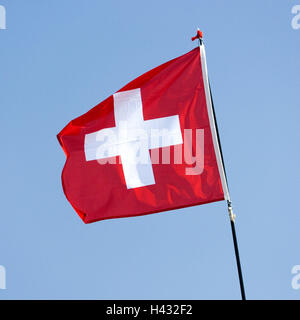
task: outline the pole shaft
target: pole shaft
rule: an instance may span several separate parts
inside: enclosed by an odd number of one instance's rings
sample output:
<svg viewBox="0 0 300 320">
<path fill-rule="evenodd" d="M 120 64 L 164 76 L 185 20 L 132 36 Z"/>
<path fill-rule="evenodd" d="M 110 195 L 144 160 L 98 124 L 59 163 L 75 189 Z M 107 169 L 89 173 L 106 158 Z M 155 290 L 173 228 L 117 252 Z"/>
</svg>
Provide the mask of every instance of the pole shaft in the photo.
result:
<svg viewBox="0 0 300 320">
<path fill-rule="evenodd" d="M 246 298 L 243 279 L 239 253 L 238 244 L 235 228 L 235 216 L 233 213 L 230 199 L 228 200 L 227 200 L 229 216 L 230 216 L 231 227 L 233 240 L 235 253 L 236 260 L 238 272 L 240 287 L 242 300 L 246 300 Z M 211 89 L 210 90 L 211 99 L 213 111 L 215 123 L 217 135 L 222 162 L 224 170 L 225 178 L 227 184 L 227 180 L 223 156 L 221 145 L 218 128 L 217 122 L 215 114 L 214 105 L 212 96 Z"/>
<path fill-rule="evenodd" d="M 236 233 L 235 226 L 234 215 L 232 214 L 232 210 L 231 205 L 228 205 L 228 206 L 230 217 L 231 228 L 234 246 L 236 261 L 238 272 L 240 287 L 241 294 L 242 300 L 246 300 L 245 290 L 244 285 L 242 271 L 239 253 L 239 251 Z"/>
</svg>

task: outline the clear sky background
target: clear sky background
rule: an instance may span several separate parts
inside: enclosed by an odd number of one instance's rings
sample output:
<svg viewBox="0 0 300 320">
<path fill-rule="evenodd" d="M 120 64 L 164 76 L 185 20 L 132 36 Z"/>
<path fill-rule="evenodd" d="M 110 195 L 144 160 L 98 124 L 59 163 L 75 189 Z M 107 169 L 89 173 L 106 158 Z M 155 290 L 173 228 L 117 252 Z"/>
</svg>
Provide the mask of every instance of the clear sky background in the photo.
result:
<svg viewBox="0 0 300 320">
<path fill-rule="evenodd" d="M 63 194 L 60 176 L 66 158 L 55 136 L 71 119 L 82 114 L 139 75 L 156 66 L 191 50 L 197 44 L 190 41 L 198 26 L 204 31 L 208 67 L 233 205 L 237 218 L 236 224 L 247 297 L 251 299 L 300 299 L 300 291 L 292 288 L 292 267 L 300 263 L 300 220 L 299 203 L 300 175 L 299 171 L 300 63 L 300 31 L 291 27 L 292 7 L 300 1 L 270 0 L 240 1 L 236 0 L 158 1 L 0 0 L 7 10 L 7 30 L 0 30 L 0 59 L 1 161 L 0 264 L 7 269 L 7 290 L 0 290 L 0 299 L 240 299 L 240 294 L 229 220 L 225 201 L 221 202 L 141 217 L 109 220 L 85 225 L 73 210 Z"/>
</svg>

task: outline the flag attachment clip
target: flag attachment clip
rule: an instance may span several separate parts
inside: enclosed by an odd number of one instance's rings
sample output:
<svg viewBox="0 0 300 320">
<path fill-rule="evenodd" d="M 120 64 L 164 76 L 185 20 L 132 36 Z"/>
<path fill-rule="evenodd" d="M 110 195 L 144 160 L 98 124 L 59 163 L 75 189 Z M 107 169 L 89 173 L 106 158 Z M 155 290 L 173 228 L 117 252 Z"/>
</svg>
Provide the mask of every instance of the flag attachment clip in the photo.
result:
<svg viewBox="0 0 300 320">
<path fill-rule="evenodd" d="M 227 201 L 228 205 L 228 211 L 230 219 L 232 222 L 236 222 L 235 221 L 236 216 L 233 212 L 232 206 L 230 201 Z"/>
</svg>

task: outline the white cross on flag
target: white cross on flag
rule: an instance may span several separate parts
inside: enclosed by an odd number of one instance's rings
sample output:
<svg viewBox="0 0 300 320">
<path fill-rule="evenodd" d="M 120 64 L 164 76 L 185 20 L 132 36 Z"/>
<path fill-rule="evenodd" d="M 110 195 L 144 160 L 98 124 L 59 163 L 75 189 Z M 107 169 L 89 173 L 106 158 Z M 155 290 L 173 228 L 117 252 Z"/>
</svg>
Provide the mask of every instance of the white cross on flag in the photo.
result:
<svg viewBox="0 0 300 320">
<path fill-rule="evenodd" d="M 133 81 L 83 115 L 70 122 L 58 135 L 58 139 L 67 157 L 62 176 L 63 189 L 68 200 L 85 223 L 111 218 L 136 216 L 228 199 L 228 191 L 218 141 L 207 75 L 204 46 L 201 46 L 146 73 Z"/>
<path fill-rule="evenodd" d="M 121 158 L 125 181 L 128 189 L 141 187 L 154 184 L 155 182 L 150 154 L 147 150 L 158 148 L 166 147 L 183 143 L 179 119 L 178 115 L 148 120 L 143 120 L 143 109 L 140 89 L 119 92 L 113 95 L 114 101 L 114 114 L 116 126 L 112 128 L 105 128 L 85 136 L 85 150 L 86 160 L 97 160 L 120 156 Z M 136 157 L 137 151 L 142 152 L 145 161 L 137 161 Z M 153 140 L 155 129 L 158 133 L 162 132 L 161 139 Z M 105 140 L 106 137 L 112 141 L 108 143 Z"/>
</svg>

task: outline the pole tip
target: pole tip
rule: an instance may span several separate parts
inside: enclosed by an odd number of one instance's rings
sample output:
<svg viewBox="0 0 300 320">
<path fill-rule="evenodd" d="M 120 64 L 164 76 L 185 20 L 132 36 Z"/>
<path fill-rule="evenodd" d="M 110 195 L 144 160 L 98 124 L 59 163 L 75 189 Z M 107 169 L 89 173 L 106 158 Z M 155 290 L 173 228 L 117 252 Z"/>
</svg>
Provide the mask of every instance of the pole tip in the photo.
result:
<svg viewBox="0 0 300 320">
<path fill-rule="evenodd" d="M 198 27 L 196 36 L 192 37 L 191 40 L 193 41 L 197 39 L 201 39 L 200 40 L 203 38 L 203 33 Z"/>
</svg>

